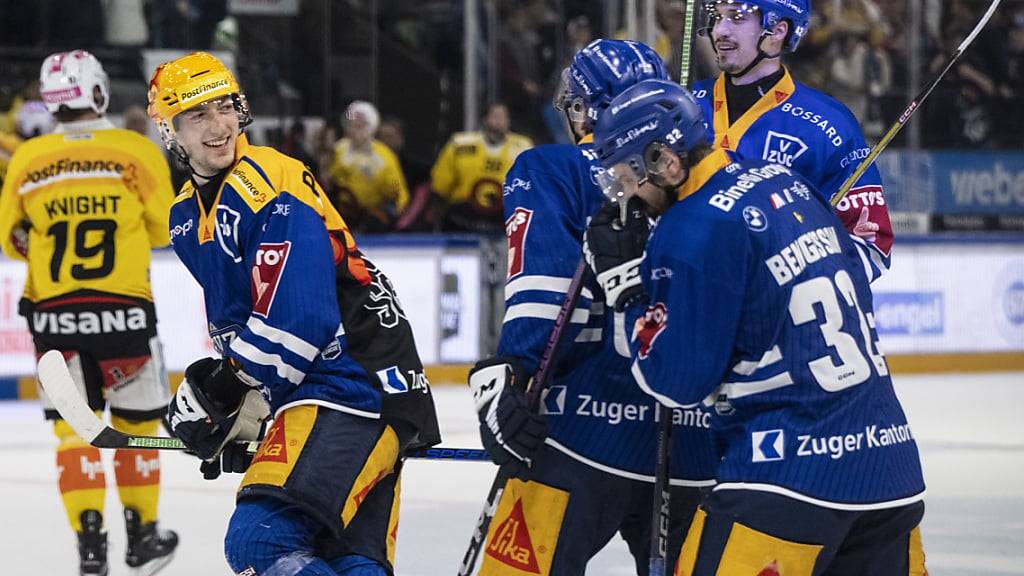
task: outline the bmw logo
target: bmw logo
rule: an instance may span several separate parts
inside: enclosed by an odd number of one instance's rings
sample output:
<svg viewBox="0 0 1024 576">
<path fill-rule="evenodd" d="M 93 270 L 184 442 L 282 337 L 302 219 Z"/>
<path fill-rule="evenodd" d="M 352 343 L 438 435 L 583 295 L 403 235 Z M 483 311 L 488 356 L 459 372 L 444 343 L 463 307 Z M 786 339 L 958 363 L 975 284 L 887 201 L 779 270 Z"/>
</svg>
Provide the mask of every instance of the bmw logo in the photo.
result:
<svg viewBox="0 0 1024 576">
<path fill-rule="evenodd" d="M 766 216 L 760 209 L 755 206 L 747 206 L 742 210 L 742 215 L 748 227 L 755 232 L 759 232 L 765 230 L 768 226 L 768 222 Z"/>
</svg>

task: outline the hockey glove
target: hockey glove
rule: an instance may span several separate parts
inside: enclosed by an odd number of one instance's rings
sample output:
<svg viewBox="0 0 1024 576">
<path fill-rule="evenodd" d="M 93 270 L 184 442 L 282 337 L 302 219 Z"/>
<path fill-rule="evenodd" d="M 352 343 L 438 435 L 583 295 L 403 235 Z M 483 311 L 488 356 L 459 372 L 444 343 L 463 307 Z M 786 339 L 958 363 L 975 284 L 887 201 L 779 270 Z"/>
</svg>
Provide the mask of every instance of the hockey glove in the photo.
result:
<svg viewBox="0 0 1024 576">
<path fill-rule="evenodd" d="M 603 207 L 592 218 L 584 235 L 583 251 L 587 262 L 594 273 L 605 294 L 606 300 L 617 311 L 622 311 L 630 301 L 643 295 L 639 270 L 649 233 L 649 223 L 643 208 L 643 201 L 635 196 L 628 199 L 625 222 L 620 219 L 620 207 L 616 204 L 609 204 Z"/>
<path fill-rule="evenodd" d="M 497 357 L 478 362 L 470 372 L 468 380 L 473 394 L 480 424 L 480 432 L 483 446 L 495 463 L 506 468 L 512 476 L 526 478 L 534 457 L 543 446 L 546 433 L 545 418 L 531 409 L 524 389 L 529 378 L 514 359 Z"/>
<path fill-rule="evenodd" d="M 245 473 L 252 461 L 255 454 L 247 452 L 248 443 L 241 443 L 229 442 L 223 448 L 219 456 L 211 461 L 201 461 L 200 470 L 203 474 L 204 479 L 211 480 L 218 478 L 222 472 L 227 473 Z"/>
<path fill-rule="evenodd" d="M 240 378 L 228 361 L 206 358 L 195 362 L 186 369 L 185 377 L 169 405 L 167 420 L 172 434 L 177 437 L 191 450 L 204 461 L 213 462 L 231 440 L 256 440 L 261 432 L 263 422 L 269 415 L 269 407 L 261 393 Z"/>
</svg>

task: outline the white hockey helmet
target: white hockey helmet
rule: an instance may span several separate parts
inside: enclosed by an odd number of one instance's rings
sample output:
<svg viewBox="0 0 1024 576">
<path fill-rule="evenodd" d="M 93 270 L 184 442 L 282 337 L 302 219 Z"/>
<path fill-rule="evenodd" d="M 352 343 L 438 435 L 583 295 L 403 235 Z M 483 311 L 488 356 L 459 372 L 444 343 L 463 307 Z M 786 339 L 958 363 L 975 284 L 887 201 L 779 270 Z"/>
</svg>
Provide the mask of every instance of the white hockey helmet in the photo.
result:
<svg viewBox="0 0 1024 576">
<path fill-rule="evenodd" d="M 90 53 L 84 50 L 75 50 L 68 52 L 55 53 L 45 59 L 40 70 L 40 92 L 49 112 L 56 113 L 62 106 L 71 109 L 90 109 L 99 114 L 103 114 L 106 110 L 109 102 L 109 93 L 108 78 L 100 62 Z M 94 91 L 97 87 L 101 95 L 99 103 L 94 96 Z"/>
</svg>

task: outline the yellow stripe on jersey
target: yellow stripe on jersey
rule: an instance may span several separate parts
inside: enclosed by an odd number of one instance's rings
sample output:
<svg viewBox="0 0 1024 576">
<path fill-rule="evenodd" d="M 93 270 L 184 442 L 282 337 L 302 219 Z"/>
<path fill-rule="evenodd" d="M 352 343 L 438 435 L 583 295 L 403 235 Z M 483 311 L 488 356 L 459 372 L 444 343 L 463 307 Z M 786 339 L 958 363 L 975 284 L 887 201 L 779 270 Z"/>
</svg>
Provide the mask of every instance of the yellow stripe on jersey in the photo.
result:
<svg viewBox="0 0 1024 576">
<path fill-rule="evenodd" d="M 169 241 L 167 222 L 172 193 L 168 166 L 160 151 L 151 141 L 134 132 L 111 127 L 92 130 L 50 134 L 29 140 L 20 146 L 11 160 L 0 197 L 0 247 L 9 257 L 23 259 L 15 248 L 12 235 L 16 228 L 28 227 L 29 273 L 24 294 L 30 301 L 38 301 L 85 289 L 151 299 L 148 275 L 151 247 L 166 245 Z"/>
<path fill-rule="evenodd" d="M 727 79 L 724 73 L 719 76 L 714 85 L 713 110 L 713 125 L 716 141 L 713 146 L 732 151 L 737 151 L 740 140 L 753 123 L 770 110 L 782 104 L 795 92 L 795 85 L 788 69 L 784 69 L 784 76 L 734 123 L 730 125 L 725 83 Z"/>
</svg>

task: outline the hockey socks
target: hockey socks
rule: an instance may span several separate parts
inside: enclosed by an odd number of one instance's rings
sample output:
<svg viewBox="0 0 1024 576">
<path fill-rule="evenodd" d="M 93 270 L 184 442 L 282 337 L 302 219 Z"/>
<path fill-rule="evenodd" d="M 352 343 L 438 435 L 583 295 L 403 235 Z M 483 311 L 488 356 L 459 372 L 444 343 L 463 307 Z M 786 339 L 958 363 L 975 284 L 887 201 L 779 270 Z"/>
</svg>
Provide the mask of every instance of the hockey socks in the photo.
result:
<svg viewBox="0 0 1024 576">
<path fill-rule="evenodd" d="M 156 521 L 159 497 L 160 475 L 160 461 L 158 451 L 150 449 L 118 449 L 114 456 L 114 469 L 121 503 L 125 509 L 133 509 L 139 514 L 142 525 Z M 158 431 L 160 420 L 130 421 L 118 416 L 112 416 L 112 424 L 115 429 L 133 435 L 155 435 Z"/>
<path fill-rule="evenodd" d="M 91 510 L 101 515 L 104 507 L 105 493 L 105 477 L 99 449 L 91 446 L 78 437 L 64 420 L 55 420 L 54 431 L 59 440 L 56 455 L 56 461 L 59 479 L 58 484 L 70 525 L 75 532 L 82 532 L 82 513 Z"/>
</svg>

